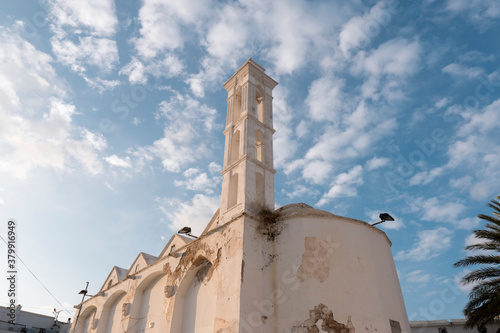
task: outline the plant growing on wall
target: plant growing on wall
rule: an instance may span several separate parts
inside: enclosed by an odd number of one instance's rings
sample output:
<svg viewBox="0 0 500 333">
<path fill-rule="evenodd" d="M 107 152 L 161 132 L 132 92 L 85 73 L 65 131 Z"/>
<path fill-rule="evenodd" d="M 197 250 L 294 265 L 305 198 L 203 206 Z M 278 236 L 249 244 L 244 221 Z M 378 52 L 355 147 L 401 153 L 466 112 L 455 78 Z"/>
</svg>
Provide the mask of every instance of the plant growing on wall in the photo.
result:
<svg viewBox="0 0 500 333">
<path fill-rule="evenodd" d="M 271 241 L 275 240 L 280 233 L 282 229 L 279 219 L 281 215 L 281 211 L 272 209 L 264 205 L 260 204 L 261 205 L 256 205 L 255 212 L 256 210 L 256 219 L 259 224 L 258 230 L 262 235 L 266 235 L 268 240 Z"/>
</svg>

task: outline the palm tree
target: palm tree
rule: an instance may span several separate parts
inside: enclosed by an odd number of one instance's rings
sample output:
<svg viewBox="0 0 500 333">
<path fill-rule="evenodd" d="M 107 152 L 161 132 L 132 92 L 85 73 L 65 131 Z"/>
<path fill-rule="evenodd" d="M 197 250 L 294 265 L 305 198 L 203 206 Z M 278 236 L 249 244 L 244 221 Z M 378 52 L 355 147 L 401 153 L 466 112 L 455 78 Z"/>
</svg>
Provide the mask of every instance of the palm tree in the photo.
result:
<svg viewBox="0 0 500 333">
<path fill-rule="evenodd" d="M 468 256 L 454 264 L 455 267 L 467 267 L 473 265 L 485 265 L 464 276 L 461 282 L 465 284 L 473 283 L 476 284 L 472 289 L 469 295 L 469 300 L 463 311 L 466 318 L 465 328 L 472 328 L 476 326 L 480 329 L 487 323 L 492 321 L 500 315 L 500 195 L 488 204 L 493 210 L 493 216 L 479 214 L 478 217 L 483 220 L 487 221 L 484 229 L 472 231 L 477 239 L 484 240 L 480 243 L 467 246 L 465 250 L 480 250 L 481 252 Z"/>
</svg>

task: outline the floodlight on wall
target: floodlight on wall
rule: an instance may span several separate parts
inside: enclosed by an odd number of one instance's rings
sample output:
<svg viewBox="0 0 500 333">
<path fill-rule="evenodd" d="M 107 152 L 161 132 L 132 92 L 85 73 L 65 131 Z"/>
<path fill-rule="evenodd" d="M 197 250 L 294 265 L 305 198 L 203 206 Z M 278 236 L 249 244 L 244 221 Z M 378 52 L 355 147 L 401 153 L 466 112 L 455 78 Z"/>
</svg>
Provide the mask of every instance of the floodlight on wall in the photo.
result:
<svg viewBox="0 0 500 333">
<path fill-rule="evenodd" d="M 186 226 L 187 227 L 184 227 L 177 232 L 180 234 L 185 234 L 194 238 L 198 238 L 197 237 L 191 234 L 191 228 Z"/>
<path fill-rule="evenodd" d="M 379 216 L 379 218 L 382 220 L 371 225 L 374 226 L 381 223 L 388 221 L 394 221 L 394 218 L 390 215 L 387 213 L 381 213 Z"/>
</svg>

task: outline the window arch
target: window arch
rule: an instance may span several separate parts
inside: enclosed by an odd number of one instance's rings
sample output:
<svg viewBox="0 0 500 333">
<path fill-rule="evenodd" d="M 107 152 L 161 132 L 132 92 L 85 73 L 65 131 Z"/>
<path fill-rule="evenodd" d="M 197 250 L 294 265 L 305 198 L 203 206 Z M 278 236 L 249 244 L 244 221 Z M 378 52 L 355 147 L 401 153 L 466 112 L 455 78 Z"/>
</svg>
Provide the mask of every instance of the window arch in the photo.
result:
<svg viewBox="0 0 500 333">
<path fill-rule="evenodd" d="M 264 180 L 264 176 L 259 172 L 257 172 L 256 175 L 256 202 L 259 204 L 263 204 L 265 203 L 265 199 Z"/>
<path fill-rule="evenodd" d="M 234 174 L 230 177 L 228 199 L 228 209 L 236 205 L 238 201 L 238 173 Z"/>
<path fill-rule="evenodd" d="M 263 135 L 261 131 L 260 130 L 256 130 L 255 135 L 255 157 L 258 161 L 263 162 L 264 162 L 263 140 Z"/>
<path fill-rule="evenodd" d="M 265 113 L 264 106 L 264 91 L 262 87 L 258 86 L 257 88 L 256 86 L 256 92 L 255 99 L 256 111 L 255 115 L 259 121 L 264 122 L 264 111 Z"/>
<path fill-rule="evenodd" d="M 217 271 L 210 261 L 203 257 L 199 257 L 190 268 L 184 277 L 179 287 L 175 296 L 175 302 L 172 320 L 171 332 L 189 333 L 194 332 L 213 332 L 215 323 L 215 313 L 217 298 L 218 275 Z M 206 306 L 211 303 L 212 306 Z"/>
<path fill-rule="evenodd" d="M 231 140 L 230 162 L 231 164 L 235 162 L 239 159 L 240 155 L 240 131 L 238 130 L 233 133 Z"/>
<path fill-rule="evenodd" d="M 234 95 L 233 100 L 233 107 L 232 122 L 234 123 L 239 120 L 241 113 L 242 100 L 241 95 L 241 89 L 239 93 Z"/>
<path fill-rule="evenodd" d="M 75 329 L 75 332 L 80 333 L 88 333 L 93 329 L 94 329 L 95 320 L 95 316 L 97 308 L 93 306 L 92 306 L 88 308 L 81 312 L 77 326 Z"/>
</svg>

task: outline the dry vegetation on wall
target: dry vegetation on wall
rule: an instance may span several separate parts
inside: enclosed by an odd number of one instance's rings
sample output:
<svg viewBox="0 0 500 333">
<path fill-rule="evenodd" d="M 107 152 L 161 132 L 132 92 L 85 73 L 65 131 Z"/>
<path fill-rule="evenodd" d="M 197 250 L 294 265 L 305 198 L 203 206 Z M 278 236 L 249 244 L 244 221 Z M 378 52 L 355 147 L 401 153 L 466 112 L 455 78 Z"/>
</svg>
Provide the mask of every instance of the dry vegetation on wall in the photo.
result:
<svg viewBox="0 0 500 333">
<path fill-rule="evenodd" d="M 274 241 L 279 234 L 281 233 L 282 229 L 282 223 L 280 223 L 281 212 L 279 210 L 275 210 L 261 204 L 257 204 L 253 210 L 255 213 L 255 218 L 259 224 L 258 231 L 263 235 L 267 236 L 268 241 Z"/>
</svg>

